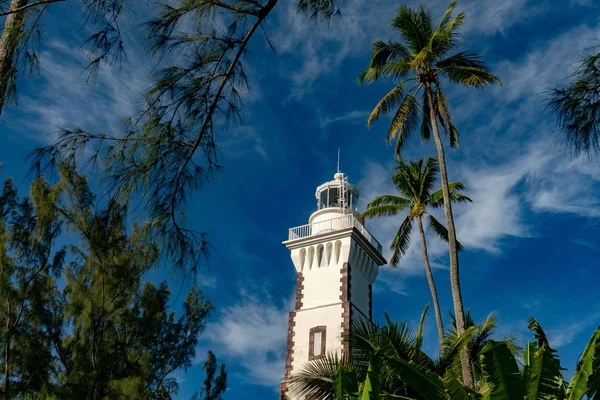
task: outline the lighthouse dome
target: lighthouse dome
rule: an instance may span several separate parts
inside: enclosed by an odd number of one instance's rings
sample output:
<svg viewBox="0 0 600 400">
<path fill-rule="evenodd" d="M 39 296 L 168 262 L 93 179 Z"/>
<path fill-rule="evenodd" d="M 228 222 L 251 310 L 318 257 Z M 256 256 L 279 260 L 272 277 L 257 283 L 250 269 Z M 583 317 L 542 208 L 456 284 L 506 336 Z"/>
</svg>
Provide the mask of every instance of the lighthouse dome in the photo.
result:
<svg viewBox="0 0 600 400">
<path fill-rule="evenodd" d="M 317 187 L 315 195 L 317 200 L 317 210 L 311 215 L 310 220 L 311 223 L 336 217 L 341 214 L 354 214 L 359 215 L 358 210 L 358 199 L 360 194 L 354 185 L 350 184 L 345 174 L 338 172 L 335 175 L 333 180 L 324 183 Z"/>
</svg>

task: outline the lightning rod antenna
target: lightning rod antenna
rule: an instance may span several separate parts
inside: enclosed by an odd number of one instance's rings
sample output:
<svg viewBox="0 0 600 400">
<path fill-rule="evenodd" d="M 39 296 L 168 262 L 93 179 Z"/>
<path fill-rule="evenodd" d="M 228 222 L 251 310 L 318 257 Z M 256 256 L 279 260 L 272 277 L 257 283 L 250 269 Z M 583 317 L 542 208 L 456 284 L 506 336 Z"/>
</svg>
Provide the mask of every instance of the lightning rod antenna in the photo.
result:
<svg viewBox="0 0 600 400">
<path fill-rule="evenodd" d="M 337 173 L 340 173 L 340 150 L 338 147 L 338 156 L 337 169 Z"/>
</svg>

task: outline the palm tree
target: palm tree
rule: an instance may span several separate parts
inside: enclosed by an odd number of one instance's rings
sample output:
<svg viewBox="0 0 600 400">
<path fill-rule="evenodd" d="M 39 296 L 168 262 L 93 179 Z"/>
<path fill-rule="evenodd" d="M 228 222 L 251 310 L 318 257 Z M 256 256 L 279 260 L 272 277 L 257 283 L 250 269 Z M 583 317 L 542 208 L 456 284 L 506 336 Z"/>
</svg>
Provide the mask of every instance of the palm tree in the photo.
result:
<svg viewBox="0 0 600 400">
<path fill-rule="evenodd" d="M 368 218 L 396 215 L 408 210 L 408 214 L 400 226 L 390 247 L 393 253 L 390 263 L 391 267 L 396 267 L 408 249 L 413 222 L 416 221 L 420 235 L 423 258 L 432 298 L 438 331 L 440 346 L 444 343 L 444 331 L 436 288 L 428 257 L 427 246 L 423 225 L 423 218 L 427 216 L 430 229 L 444 240 L 448 241 L 448 231 L 434 216 L 429 213 L 427 209 L 441 207 L 443 203 L 442 194 L 442 189 L 432 192 L 437 181 L 436 176 L 439 171 L 437 160 L 429 158 L 407 164 L 402 161 L 398 161 L 391 181 L 401 195 L 386 195 L 378 196 L 370 202 L 362 216 Z M 470 198 L 457 192 L 466 188 L 461 182 L 453 182 L 449 184 L 451 191 L 451 202 L 471 202 Z"/>
<path fill-rule="evenodd" d="M 600 153 L 600 116 L 598 112 L 600 105 L 600 53 L 598 47 L 588 50 L 580 61 L 569 81 L 565 85 L 551 89 L 548 106 L 555 116 L 557 124 L 565 135 L 563 139 L 571 149 L 577 153 L 582 152 L 588 153 L 593 152 Z"/>
<path fill-rule="evenodd" d="M 483 350 L 494 334 L 496 329 L 496 325 L 495 318 L 493 314 L 488 315 L 483 322 L 476 324 L 473 319 L 470 311 L 467 311 L 465 317 L 465 326 L 467 330 L 473 327 L 471 337 L 465 347 L 469 353 L 472 360 L 472 370 L 476 382 L 480 382 L 483 375 L 481 363 L 481 355 Z M 451 322 L 450 327 L 445 334 L 445 346 L 452 347 L 459 339 L 456 328 L 456 319 L 453 313 L 450 313 Z M 511 335 L 502 339 L 508 346 L 514 356 L 520 359 L 520 354 L 522 350 L 517 344 L 517 335 Z M 459 368 L 454 371 L 456 375 L 460 375 L 460 359 L 453 364 Z"/>
<path fill-rule="evenodd" d="M 383 77 L 399 80 L 398 84 L 376 105 L 368 120 L 369 127 L 382 115 L 386 115 L 396 109 L 387 134 L 388 143 L 397 137 L 396 152 L 398 156 L 410 133 L 420 125 L 421 139 L 428 140 L 433 135 L 438 155 L 444 204 L 444 211 L 448 229 L 450 257 L 450 276 L 455 313 L 457 317 L 457 326 L 459 334 L 464 331 L 464 311 L 460 286 L 456 235 L 450 199 L 451 193 L 447 175 L 445 155 L 437 124 L 448 134 L 451 147 L 457 146 L 459 135 L 453 123 L 446 98 L 441 86 L 440 78 L 445 78 L 451 82 L 471 87 L 480 88 L 496 83 L 501 84 L 501 80 L 491 73 L 477 55 L 467 52 L 459 52 L 449 56 L 449 52 L 455 48 L 458 42 L 457 30 L 465 21 L 465 13 L 452 17 L 457 0 L 450 4 L 436 29 L 431 18 L 422 6 L 416 10 L 401 5 L 390 26 L 401 34 L 403 42 L 389 41 L 374 41 L 373 52 L 369 67 L 360 74 L 359 83 L 372 83 Z M 469 373 L 470 360 L 464 355 L 462 361 L 464 381 L 468 387 L 473 387 L 473 378 Z"/>
</svg>

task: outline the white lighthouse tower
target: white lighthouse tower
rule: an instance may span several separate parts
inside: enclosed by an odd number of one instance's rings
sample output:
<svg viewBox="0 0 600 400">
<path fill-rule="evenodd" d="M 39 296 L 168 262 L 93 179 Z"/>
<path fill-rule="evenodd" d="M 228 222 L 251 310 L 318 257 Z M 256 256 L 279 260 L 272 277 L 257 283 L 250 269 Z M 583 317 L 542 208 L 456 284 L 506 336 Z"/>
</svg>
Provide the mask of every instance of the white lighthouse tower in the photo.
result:
<svg viewBox="0 0 600 400">
<path fill-rule="evenodd" d="M 289 313 L 287 349 L 285 370 L 279 398 L 293 400 L 293 396 L 288 393 L 288 379 L 307 362 L 322 357 L 327 353 L 347 353 L 349 349 L 343 338 L 349 331 L 352 319 L 361 318 L 372 319 L 372 285 L 378 273 L 379 267 L 387 262 L 381 254 L 381 246 L 365 227 L 356 206 L 359 192 L 338 169 L 333 181 L 327 182 L 316 189 L 317 209 L 309 218 L 309 224 L 289 229 L 289 239 L 283 243 L 291 252 L 291 257 L 297 273 L 297 281 L 295 309 Z"/>
</svg>

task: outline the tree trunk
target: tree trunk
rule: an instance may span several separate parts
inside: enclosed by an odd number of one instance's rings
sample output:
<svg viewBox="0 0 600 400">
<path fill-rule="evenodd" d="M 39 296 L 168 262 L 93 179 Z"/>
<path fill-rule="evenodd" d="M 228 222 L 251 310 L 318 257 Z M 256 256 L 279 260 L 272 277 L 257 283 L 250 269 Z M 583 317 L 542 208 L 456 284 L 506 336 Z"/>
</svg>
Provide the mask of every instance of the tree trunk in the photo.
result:
<svg viewBox="0 0 600 400">
<path fill-rule="evenodd" d="M 450 278 L 456 322 L 457 334 L 460 335 L 465 332 L 465 324 L 464 311 L 460 286 L 458 255 L 456 234 L 449 195 L 449 190 L 445 158 L 442 142 L 439 133 L 434 105 L 433 101 L 431 83 L 426 81 L 425 87 L 427 100 L 429 104 L 431 124 L 438 156 L 442 186 L 444 205 L 444 212 L 447 224 L 450 262 Z M 474 380 L 471 365 L 471 356 L 465 348 L 461 353 L 461 363 L 463 379 L 463 383 L 469 388 L 474 389 Z"/>
<path fill-rule="evenodd" d="M 441 353 L 444 340 L 444 332 L 441 314 L 440 311 L 436 288 L 429 261 L 425 236 L 423 227 L 422 222 L 422 217 L 420 214 L 417 218 L 418 224 L 421 240 L 421 244 L 423 255 L 427 278 L 429 283 L 431 293 L 433 301 L 434 309 L 440 344 L 440 353 Z"/>
<path fill-rule="evenodd" d="M 10 372 L 11 342 L 11 330 L 10 326 L 11 308 L 10 302 L 7 296 L 6 301 L 7 309 L 6 320 L 5 357 L 5 369 L 4 394 L 6 399 L 10 398 L 9 394 L 10 376 Z"/>
<path fill-rule="evenodd" d="M 8 85 L 10 76 L 14 73 L 13 68 L 13 63 L 19 40 L 25 20 L 25 10 L 20 12 L 12 13 L 6 16 L 6 19 L 0 40 L 0 115 L 6 100 Z M 28 0 L 12 0 L 10 4 L 9 11 L 13 11 L 28 4 Z"/>
</svg>

